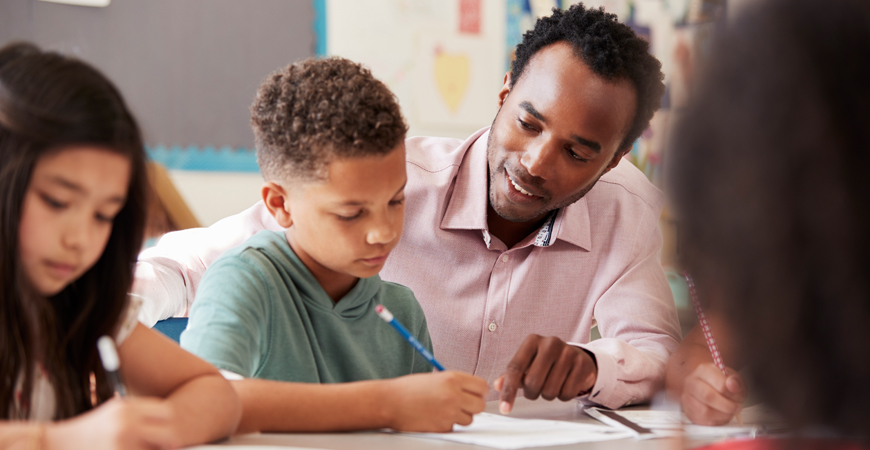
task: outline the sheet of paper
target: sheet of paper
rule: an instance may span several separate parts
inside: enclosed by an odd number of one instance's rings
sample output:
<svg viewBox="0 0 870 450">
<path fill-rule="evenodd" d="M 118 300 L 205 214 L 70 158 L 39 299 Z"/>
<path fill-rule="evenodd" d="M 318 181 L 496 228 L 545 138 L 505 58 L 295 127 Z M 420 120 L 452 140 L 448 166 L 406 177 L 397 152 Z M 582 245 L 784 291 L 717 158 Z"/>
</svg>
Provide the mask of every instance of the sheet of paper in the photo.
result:
<svg viewBox="0 0 870 450">
<path fill-rule="evenodd" d="M 518 449 L 530 447 L 536 447 L 631 438 L 631 434 L 614 429 L 608 426 L 560 421 L 532 419 L 518 419 L 490 413 L 480 413 L 474 417 L 473 423 L 468 426 L 455 426 L 453 433 L 401 433 L 407 436 L 428 438 L 505 449 Z"/>
<path fill-rule="evenodd" d="M 635 410 L 617 410 L 615 412 L 643 427 L 657 431 L 657 434 L 664 436 L 675 434 L 681 430 L 687 437 L 725 437 L 743 435 L 750 435 L 758 431 L 756 426 L 738 426 L 736 420 L 725 426 L 702 426 L 693 424 L 681 413 L 677 411 Z M 675 433 L 669 433 L 665 431 L 674 431 Z"/>
<path fill-rule="evenodd" d="M 262 446 L 240 445 L 201 445 L 203 446 L 187 447 L 184 450 L 321 450 L 323 449 L 318 449 L 303 447 L 279 446 Z"/>
</svg>

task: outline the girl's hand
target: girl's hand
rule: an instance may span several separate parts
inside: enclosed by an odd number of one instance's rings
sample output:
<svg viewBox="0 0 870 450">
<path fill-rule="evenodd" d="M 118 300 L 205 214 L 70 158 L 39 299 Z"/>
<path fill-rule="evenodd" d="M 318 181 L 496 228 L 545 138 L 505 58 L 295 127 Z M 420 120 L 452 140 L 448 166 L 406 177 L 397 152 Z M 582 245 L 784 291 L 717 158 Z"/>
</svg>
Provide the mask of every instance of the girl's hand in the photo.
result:
<svg viewBox="0 0 870 450">
<path fill-rule="evenodd" d="M 164 401 L 151 398 L 135 397 L 137 398 L 115 398 L 88 412 L 74 418 L 49 425 L 45 433 L 45 449 L 91 449 L 95 450 L 134 449 L 174 449 L 180 447 L 180 439 L 174 427 L 173 411 L 170 405 Z"/>
<path fill-rule="evenodd" d="M 692 422 L 701 425 L 723 425 L 729 423 L 742 408 L 742 404 L 747 395 L 745 382 L 736 371 L 726 367 L 727 375 L 722 373 L 713 363 L 705 363 L 700 365 L 686 378 L 680 401 L 683 411 Z"/>
<path fill-rule="evenodd" d="M 485 397 L 488 391 L 488 384 L 481 378 L 458 372 L 446 371 L 433 373 L 409 375 L 390 380 L 385 400 L 386 408 L 391 413 L 388 421 L 390 428 L 400 431 L 431 432 L 450 432 L 455 424 L 470 425 L 473 415 L 485 409 Z"/>
</svg>

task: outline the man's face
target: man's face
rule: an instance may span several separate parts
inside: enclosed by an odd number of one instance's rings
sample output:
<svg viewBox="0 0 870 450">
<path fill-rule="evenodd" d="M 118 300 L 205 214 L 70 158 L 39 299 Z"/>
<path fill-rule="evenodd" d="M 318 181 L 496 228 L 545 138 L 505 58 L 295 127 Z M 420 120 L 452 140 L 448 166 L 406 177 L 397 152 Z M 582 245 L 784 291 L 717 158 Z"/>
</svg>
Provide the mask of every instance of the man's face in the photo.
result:
<svg viewBox="0 0 870 450">
<path fill-rule="evenodd" d="M 629 129 L 636 109 L 636 93 L 630 81 L 623 79 L 609 81 L 597 75 L 575 55 L 569 42 L 558 42 L 542 49 L 532 57 L 519 80 L 511 88 L 509 75 L 500 94 L 500 109 L 492 125 L 488 142 L 489 188 L 490 204 L 498 215 L 513 222 L 527 222 L 539 220 L 550 211 L 566 206 L 578 200 L 589 191 L 600 177 L 618 163 L 619 146 Z"/>
</svg>

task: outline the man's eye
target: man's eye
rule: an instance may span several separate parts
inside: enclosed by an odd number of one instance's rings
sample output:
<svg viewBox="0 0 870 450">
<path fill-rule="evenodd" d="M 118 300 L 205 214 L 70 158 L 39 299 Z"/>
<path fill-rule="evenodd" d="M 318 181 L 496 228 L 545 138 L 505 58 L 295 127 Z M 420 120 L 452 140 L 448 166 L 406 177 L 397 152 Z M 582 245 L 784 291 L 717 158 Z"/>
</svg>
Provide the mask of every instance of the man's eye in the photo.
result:
<svg viewBox="0 0 870 450">
<path fill-rule="evenodd" d="M 393 200 L 388 203 L 392 206 L 396 206 L 400 205 L 404 203 L 405 199 L 403 198 L 404 199 L 397 200 Z"/>
<path fill-rule="evenodd" d="M 108 216 L 101 214 L 96 214 L 95 217 L 97 221 L 102 222 L 109 223 L 113 222 L 114 218 L 113 216 Z"/>
<path fill-rule="evenodd" d="M 522 120 L 518 119 L 518 121 L 521 125 L 524 128 L 529 130 L 536 131 L 536 129 L 530 124 Z"/>
<path fill-rule="evenodd" d="M 587 162 L 590 160 L 588 159 L 583 157 L 578 154 L 572 150 L 568 148 L 568 153 L 570 154 L 572 158 L 581 162 Z"/>
</svg>

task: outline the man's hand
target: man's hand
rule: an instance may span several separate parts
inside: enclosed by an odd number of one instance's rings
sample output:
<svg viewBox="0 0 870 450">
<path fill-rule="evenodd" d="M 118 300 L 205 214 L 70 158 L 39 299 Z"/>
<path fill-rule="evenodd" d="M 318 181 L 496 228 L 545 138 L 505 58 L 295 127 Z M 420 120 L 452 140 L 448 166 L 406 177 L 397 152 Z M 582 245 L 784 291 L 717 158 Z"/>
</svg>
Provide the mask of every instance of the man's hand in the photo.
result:
<svg viewBox="0 0 870 450">
<path fill-rule="evenodd" d="M 741 410 L 743 402 L 747 394 L 744 381 L 736 371 L 726 368 L 728 375 L 724 374 L 712 363 L 704 363 L 697 366 L 691 374 L 686 377 L 680 398 L 682 410 L 692 422 L 701 425 L 722 425 L 728 423 Z"/>
<path fill-rule="evenodd" d="M 512 409 L 518 388 L 522 388 L 527 399 L 535 399 L 540 396 L 547 400 L 558 398 L 563 401 L 569 401 L 590 390 L 595 384 L 597 377 L 597 366 L 592 356 L 583 349 L 570 345 L 555 337 L 544 337 L 533 334 L 527 337 L 508 365 L 505 374 L 495 381 L 494 386 L 500 393 L 500 413 L 507 414 Z"/>
</svg>

